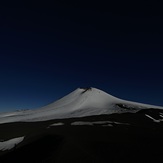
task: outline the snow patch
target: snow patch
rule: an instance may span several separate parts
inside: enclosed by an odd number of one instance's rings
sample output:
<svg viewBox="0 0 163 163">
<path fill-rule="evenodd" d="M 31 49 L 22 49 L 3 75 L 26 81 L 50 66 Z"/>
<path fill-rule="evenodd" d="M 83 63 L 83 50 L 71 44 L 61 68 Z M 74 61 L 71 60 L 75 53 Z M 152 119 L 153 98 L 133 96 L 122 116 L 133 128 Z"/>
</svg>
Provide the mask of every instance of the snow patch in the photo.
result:
<svg viewBox="0 0 163 163">
<path fill-rule="evenodd" d="M 0 144 L 0 150 L 2 151 L 9 150 L 13 148 L 18 144 L 24 140 L 24 137 L 17 137 L 19 138 L 15 138 L 5 141 L 1 141 Z"/>
<path fill-rule="evenodd" d="M 145 116 L 153 120 L 153 122 L 154 122 L 158 123 L 162 121 L 162 119 L 157 119 L 159 120 L 154 119 L 154 118 L 147 114 L 145 114 Z"/>
<path fill-rule="evenodd" d="M 65 124 L 61 122 L 58 123 L 55 123 L 50 125 L 49 127 L 57 126 L 61 126 Z"/>
<path fill-rule="evenodd" d="M 130 125 L 127 123 L 123 123 L 112 121 L 102 121 L 90 122 L 79 121 L 71 123 L 71 125 L 87 125 L 91 126 L 96 125 L 111 126 L 112 128 L 113 124 L 124 125 Z"/>
<path fill-rule="evenodd" d="M 85 125 L 92 126 L 94 124 L 91 122 L 87 122 L 77 121 L 79 122 L 74 122 L 70 124 L 73 125 Z"/>
<path fill-rule="evenodd" d="M 160 113 L 159 117 L 160 116 L 162 119 L 163 117 L 163 113 Z"/>
<path fill-rule="evenodd" d="M 131 125 L 129 123 L 125 123 L 117 122 L 114 121 L 113 123 L 115 124 L 122 125 Z"/>
</svg>

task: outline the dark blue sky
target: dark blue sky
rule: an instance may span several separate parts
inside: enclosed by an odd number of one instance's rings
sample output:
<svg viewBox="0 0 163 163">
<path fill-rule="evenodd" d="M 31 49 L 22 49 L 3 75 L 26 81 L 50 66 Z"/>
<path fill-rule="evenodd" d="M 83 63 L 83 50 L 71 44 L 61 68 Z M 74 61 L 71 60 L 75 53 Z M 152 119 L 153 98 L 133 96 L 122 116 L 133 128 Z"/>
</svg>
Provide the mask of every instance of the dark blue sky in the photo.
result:
<svg viewBox="0 0 163 163">
<path fill-rule="evenodd" d="M 124 1 L 115 1 L 110 3 L 102 1 L 97 2 L 93 1 L 56 1 L 53 3 L 43 3 L 35 4 L 15 3 L 1 4 L 0 7 L 0 111 L 4 111 L 28 108 L 36 108 L 52 102 L 79 87 L 92 86 L 103 90 L 113 95 L 124 99 L 163 106 L 163 47 L 163 17 L 161 5 L 158 1 L 135 1 L 130 2 Z"/>
</svg>

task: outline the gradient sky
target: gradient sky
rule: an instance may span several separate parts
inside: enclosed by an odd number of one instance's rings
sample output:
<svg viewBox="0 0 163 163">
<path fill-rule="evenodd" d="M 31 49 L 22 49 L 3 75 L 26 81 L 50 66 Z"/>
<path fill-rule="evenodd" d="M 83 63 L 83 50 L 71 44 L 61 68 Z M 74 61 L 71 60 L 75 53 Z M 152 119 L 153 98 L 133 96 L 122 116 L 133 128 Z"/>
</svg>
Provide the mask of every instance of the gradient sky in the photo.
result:
<svg viewBox="0 0 163 163">
<path fill-rule="evenodd" d="M 20 109 L 26 109 L 37 108 L 46 105 L 67 94 L 79 87 L 85 87 L 89 86 L 101 89 L 117 97 L 124 99 L 163 106 L 163 24 L 163 17 L 161 4 L 157 1 L 128 1 L 115 1 L 111 3 L 100 1 L 97 2 L 93 1 L 68 1 L 56 0 L 55 3 L 41 3 L 37 4 L 20 3 L 13 2 L 6 4 L 0 4 L 0 111 L 6 111 Z"/>
</svg>

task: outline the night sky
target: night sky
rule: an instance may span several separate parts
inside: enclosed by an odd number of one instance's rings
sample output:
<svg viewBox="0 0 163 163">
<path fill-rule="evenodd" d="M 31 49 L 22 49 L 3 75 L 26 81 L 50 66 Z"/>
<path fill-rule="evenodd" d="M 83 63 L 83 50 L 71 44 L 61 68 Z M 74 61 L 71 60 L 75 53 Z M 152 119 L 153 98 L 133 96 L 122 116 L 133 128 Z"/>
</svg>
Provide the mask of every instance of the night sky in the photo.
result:
<svg viewBox="0 0 163 163">
<path fill-rule="evenodd" d="M 163 17 L 161 1 L 116 1 L 112 2 L 102 1 L 67 1 L 57 0 L 50 3 L 43 2 L 35 3 L 16 3 L 16 2 L 0 4 L 0 111 L 5 111 L 21 109 L 28 109 L 37 108 L 48 104 L 64 96 L 79 87 L 95 87 L 115 96 L 123 99 L 163 106 Z"/>
</svg>

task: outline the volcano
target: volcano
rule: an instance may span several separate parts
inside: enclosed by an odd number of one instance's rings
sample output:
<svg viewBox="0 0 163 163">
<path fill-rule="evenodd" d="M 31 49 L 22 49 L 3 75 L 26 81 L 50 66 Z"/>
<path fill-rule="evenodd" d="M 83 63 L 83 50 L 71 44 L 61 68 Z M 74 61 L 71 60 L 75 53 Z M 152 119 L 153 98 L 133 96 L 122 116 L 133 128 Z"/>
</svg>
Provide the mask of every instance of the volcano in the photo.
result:
<svg viewBox="0 0 163 163">
<path fill-rule="evenodd" d="M 163 134 L 163 107 L 144 104 L 123 100 L 108 94 L 101 90 L 94 88 L 78 88 L 66 96 L 46 106 L 34 110 L 18 111 L 0 114 L 0 162 L 3 163 L 13 162 L 20 163 L 40 163 L 44 162 L 49 163 L 54 162 L 59 163 L 63 163 L 67 162 L 74 163 L 78 162 L 83 163 L 105 163 L 109 162 L 114 163 L 119 163 L 124 162 L 131 163 L 157 162 L 162 159 L 163 151 L 163 144 L 162 140 Z"/>
<path fill-rule="evenodd" d="M 163 107 L 145 104 L 123 100 L 113 96 L 103 91 L 96 88 L 90 88 L 92 87 L 88 88 L 79 88 L 75 90 L 69 94 L 58 100 L 46 106 L 33 110 L 19 111 L 7 113 L 0 114 L 0 123 L 17 122 L 27 122 L 42 121 L 56 119 L 63 119 L 68 118 L 83 117 L 95 115 L 111 114 L 116 113 L 121 113 L 130 112 L 134 113 L 142 109 L 147 109 L 152 108 L 163 109 Z"/>
</svg>

